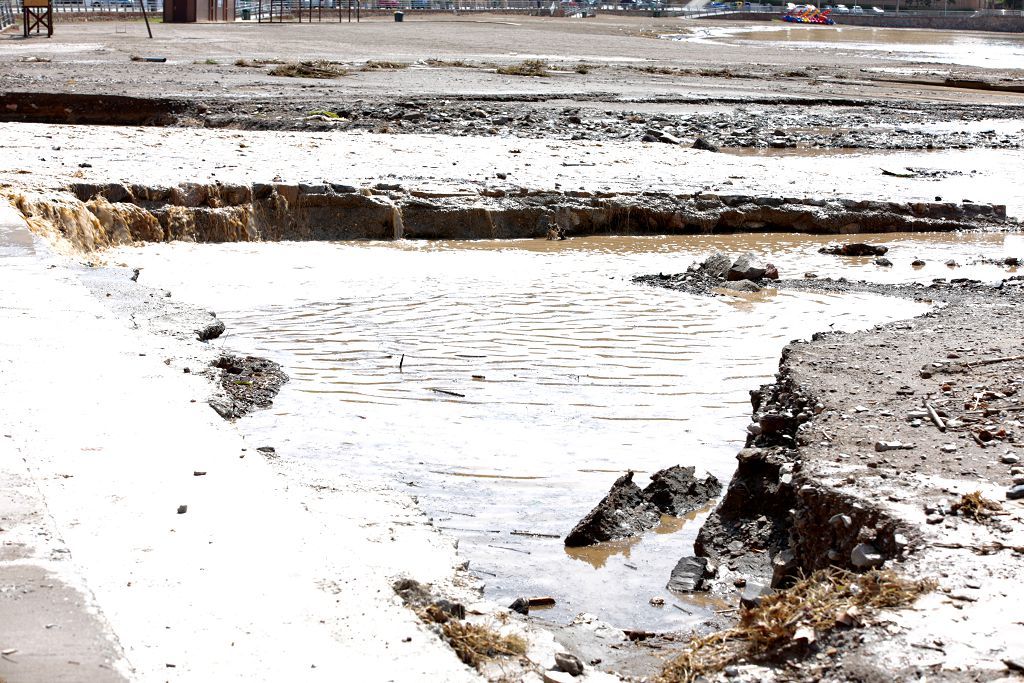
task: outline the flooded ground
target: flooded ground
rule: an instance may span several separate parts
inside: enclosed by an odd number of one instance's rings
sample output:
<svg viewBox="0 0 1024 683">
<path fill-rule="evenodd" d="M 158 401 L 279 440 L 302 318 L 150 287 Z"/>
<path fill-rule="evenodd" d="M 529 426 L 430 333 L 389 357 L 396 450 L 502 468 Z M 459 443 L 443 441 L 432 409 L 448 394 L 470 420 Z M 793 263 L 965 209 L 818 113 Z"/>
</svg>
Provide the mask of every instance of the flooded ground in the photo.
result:
<svg viewBox="0 0 1024 683">
<path fill-rule="evenodd" d="M 748 390 L 772 378 L 783 344 L 822 329 L 854 329 L 923 312 L 922 304 L 867 295 L 841 296 L 773 292 L 748 298 L 698 298 L 632 284 L 630 277 L 643 272 L 678 272 L 710 250 L 751 251 L 772 257 L 784 278 L 806 273 L 890 281 L 969 275 L 995 280 L 1006 276 L 1006 268 L 992 266 L 946 267 L 949 257 L 965 264 L 984 257 L 1024 255 L 1024 238 L 1017 235 L 966 234 L 886 237 L 894 267 L 882 270 L 867 259 L 844 260 L 816 253 L 828 239 L 793 235 L 576 239 L 566 242 L 192 244 L 181 243 L 120 250 L 115 258 L 143 267 L 143 282 L 171 289 L 176 297 L 213 308 L 228 325 L 225 347 L 273 358 L 284 365 L 292 378 L 271 409 L 238 423 L 253 445 L 274 445 L 281 457 L 305 462 L 309 482 L 327 487 L 337 477 L 354 477 L 395 487 L 414 495 L 435 524 L 460 541 L 460 551 L 487 586 L 488 597 L 507 602 L 520 595 L 551 595 L 558 600 L 549 617 L 562 622 L 585 610 L 623 627 L 661 629 L 684 627 L 707 609 L 700 599 L 668 594 L 663 587 L 676 560 L 689 552 L 706 510 L 685 519 L 666 519 L 659 529 L 638 539 L 589 549 L 566 551 L 560 538 L 597 502 L 620 472 L 635 468 L 642 486 L 651 472 L 679 463 L 728 481 L 749 415 Z M 666 597 L 666 608 L 648 605 L 651 597 Z M 914 270 L 909 263 L 920 256 L 929 264 Z"/>
<path fill-rule="evenodd" d="M 1018 63 L 1024 56 L 1024 37 L 1013 35 L 974 32 L 902 29 L 844 26 L 822 26 L 785 24 L 781 22 L 767 26 L 750 25 L 742 27 L 712 27 L 693 29 L 687 33 L 666 37 L 689 42 L 728 43 L 756 48 L 769 43 L 774 47 L 804 50 L 819 50 L 826 45 L 842 52 L 883 59 L 954 65 L 993 69 L 1005 69 L 1008 63 Z"/>
</svg>

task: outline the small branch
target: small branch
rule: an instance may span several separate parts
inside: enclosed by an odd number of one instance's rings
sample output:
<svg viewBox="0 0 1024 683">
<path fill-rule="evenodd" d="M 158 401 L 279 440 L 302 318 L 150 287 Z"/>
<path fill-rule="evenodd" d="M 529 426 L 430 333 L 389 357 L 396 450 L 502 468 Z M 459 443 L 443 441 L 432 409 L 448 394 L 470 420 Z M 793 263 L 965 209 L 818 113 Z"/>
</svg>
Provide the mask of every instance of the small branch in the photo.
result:
<svg viewBox="0 0 1024 683">
<path fill-rule="evenodd" d="M 933 406 L 927 401 L 923 402 L 924 407 L 928 413 L 931 420 L 941 432 L 945 432 L 947 427 L 943 420 L 938 414 Z"/>
</svg>

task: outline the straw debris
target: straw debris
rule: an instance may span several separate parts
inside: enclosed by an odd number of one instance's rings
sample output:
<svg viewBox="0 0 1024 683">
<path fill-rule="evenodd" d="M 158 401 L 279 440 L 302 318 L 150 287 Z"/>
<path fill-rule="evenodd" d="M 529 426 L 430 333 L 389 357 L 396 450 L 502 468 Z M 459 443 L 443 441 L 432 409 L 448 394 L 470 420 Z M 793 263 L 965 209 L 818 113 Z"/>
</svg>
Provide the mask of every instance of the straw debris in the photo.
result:
<svg viewBox="0 0 1024 683">
<path fill-rule="evenodd" d="M 426 59 L 424 63 L 429 66 L 441 68 L 477 68 L 477 65 L 467 61 L 459 59 L 453 60 L 447 60 L 432 58 Z"/>
<path fill-rule="evenodd" d="M 361 70 L 363 71 L 386 70 L 397 70 L 409 68 L 410 64 L 404 62 L 370 60 L 365 63 Z"/>
<path fill-rule="evenodd" d="M 455 620 L 450 620 L 442 625 L 442 634 L 460 659 L 466 664 L 479 669 L 487 662 L 498 657 L 521 656 L 527 652 L 527 643 L 523 637 L 516 635 L 502 635 L 486 626 Z"/>
<path fill-rule="evenodd" d="M 234 62 L 234 66 L 248 68 L 258 68 L 263 66 L 284 64 L 284 61 L 273 59 L 257 59 L 247 60 L 243 58 L 239 58 Z"/>
<path fill-rule="evenodd" d="M 270 70 L 268 74 L 273 76 L 324 79 L 330 79 L 348 75 L 350 71 L 339 64 L 325 60 L 315 60 L 289 63 L 278 66 Z"/>
<path fill-rule="evenodd" d="M 756 607 L 742 609 L 738 626 L 692 641 L 686 651 L 668 662 L 656 679 L 656 683 L 690 683 L 700 676 L 714 673 L 731 664 L 744 660 L 762 661 L 798 654 L 819 637 L 837 627 L 857 625 L 868 610 L 909 606 L 919 595 L 934 589 L 937 585 L 931 580 L 910 580 L 899 576 L 891 570 L 874 570 L 860 575 L 835 568 L 818 571 L 786 590 L 764 598 Z"/>
<path fill-rule="evenodd" d="M 997 502 L 983 497 L 980 491 L 976 491 L 972 493 L 964 494 L 960 500 L 951 506 L 951 511 L 962 517 L 983 523 L 989 521 L 994 513 L 1002 510 L 1002 506 Z"/>
</svg>

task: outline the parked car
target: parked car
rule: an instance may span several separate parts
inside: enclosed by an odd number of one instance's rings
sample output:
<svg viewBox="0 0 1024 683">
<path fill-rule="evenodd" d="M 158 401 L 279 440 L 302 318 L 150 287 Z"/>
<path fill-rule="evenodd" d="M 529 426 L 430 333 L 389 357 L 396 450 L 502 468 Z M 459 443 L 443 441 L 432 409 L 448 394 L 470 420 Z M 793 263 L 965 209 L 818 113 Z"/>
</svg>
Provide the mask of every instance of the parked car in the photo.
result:
<svg viewBox="0 0 1024 683">
<path fill-rule="evenodd" d="M 846 14 L 851 13 L 849 9 L 846 5 L 842 4 L 837 4 L 834 9 L 834 13 L 839 14 Z"/>
<path fill-rule="evenodd" d="M 850 13 L 853 14 L 864 14 L 864 9 L 860 6 L 855 5 L 850 9 Z"/>
<path fill-rule="evenodd" d="M 870 9 L 872 13 L 878 15 L 882 15 L 885 13 L 884 9 L 880 8 L 876 6 L 874 6 Z"/>
</svg>

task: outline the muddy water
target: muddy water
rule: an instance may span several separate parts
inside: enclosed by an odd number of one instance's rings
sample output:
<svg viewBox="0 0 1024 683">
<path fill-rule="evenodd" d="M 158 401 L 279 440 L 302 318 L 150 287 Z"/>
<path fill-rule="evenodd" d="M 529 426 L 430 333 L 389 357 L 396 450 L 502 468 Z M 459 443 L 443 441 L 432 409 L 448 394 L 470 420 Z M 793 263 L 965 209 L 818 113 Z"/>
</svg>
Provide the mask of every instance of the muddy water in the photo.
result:
<svg viewBox="0 0 1024 683">
<path fill-rule="evenodd" d="M 235 350 L 269 356 L 284 364 L 292 378 L 271 409 L 239 422 L 255 443 L 275 445 L 281 457 L 301 462 L 312 479 L 328 485 L 332 478 L 354 477 L 414 495 L 435 524 L 460 541 L 460 551 L 487 586 L 487 596 L 506 603 L 520 595 L 552 595 L 558 603 L 547 615 L 560 622 L 586 610 L 624 628 L 682 628 L 712 607 L 698 598 L 668 594 L 663 588 L 676 559 L 690 552 L 706 509 L 684 519 L 665 518 L 660 528 L 637 539 L 566 552 L 560 540 L 624 469 L 636 469 L 641 486 L 652 471 L 675 464 L 690 465 L 728 481 L 749 415 L 748 390 L 772 378 L 783 344 L 821 329 L 854 329 L 923 312 L 922 304 L 865 295 L 839 296 L 773 292 L 747 297 L 698 298 L 632 284 L 629 277 L 642 272 L 676 272 L 714 248 L 770 254 L 785 277 L 816 273 L 898 280 L 950 275 L 941 262 L 953 257 L 961 261 L 1024 252 L 1020 237 L 987 235 L 891 237 L 893 270 L 817 254 L 822 239 L 786 235 L 703 238 L 590 238 L 557 243 L 542 241 L 430 243 L 163 245 L 121 250 L 116 258 L 144 268 L 142 282 L 171 289 L 175 296 L 212 308 L 228 323 L 228 333 L 218 343 Z M 993 279 L 1005 276 L 1004 269 L 979 265 L 969 272 Z M 908 264 L 917 255 L 936 263 L 916 271 Z M 665 597 L 668 607 L 649 606 L 651 597 Z"/>
<path fill-rule="evenodd" d="M 768 41 L 778 47 L 818 50 L 825 45 L 844 51 L 882 58 L 926 63 L 947 64 L 1003 69 L 1024 59 L 1024 37 L 1016 35 L 990 34 L 956 31 L 920 30 L 841 26 L 814 26 L 785 24 L 780 22 L 769 27 L 758 26 L 736 27 L 710 27 L 671 37 L 678 40 L 706 42 L 726 41 L 735 44 L 748 44 L 753 48 Z"/>
</svg>

